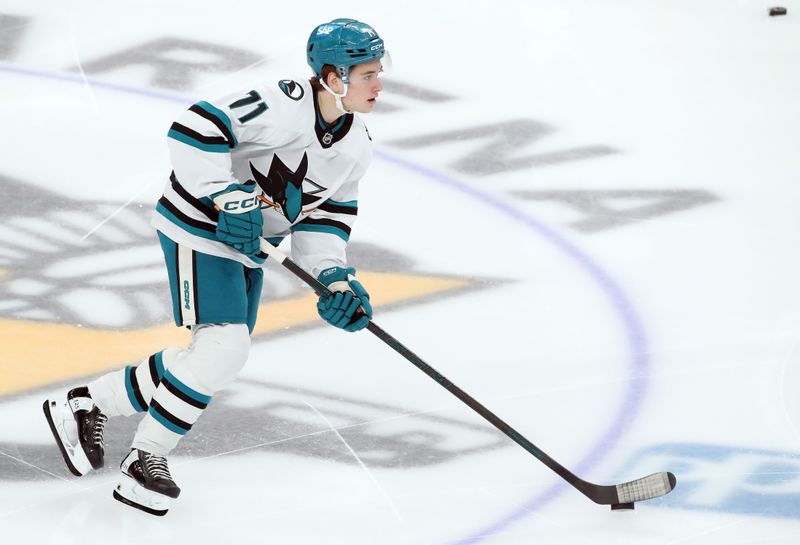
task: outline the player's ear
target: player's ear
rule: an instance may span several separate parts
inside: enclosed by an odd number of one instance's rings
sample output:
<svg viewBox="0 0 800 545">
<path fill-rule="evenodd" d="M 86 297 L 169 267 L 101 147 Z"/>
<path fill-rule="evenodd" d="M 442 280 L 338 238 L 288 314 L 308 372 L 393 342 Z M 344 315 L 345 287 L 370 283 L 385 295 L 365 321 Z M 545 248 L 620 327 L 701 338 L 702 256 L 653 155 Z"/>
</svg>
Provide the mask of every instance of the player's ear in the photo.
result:
<svg viewBox="0 0 800 545">
<path fill-rule="evenodd" d="M 342 80 L 335 71 L 331 71 L 328 75 L 326 84 L 336 93 L 342 93 L 344 89 Z"/>
</svg>

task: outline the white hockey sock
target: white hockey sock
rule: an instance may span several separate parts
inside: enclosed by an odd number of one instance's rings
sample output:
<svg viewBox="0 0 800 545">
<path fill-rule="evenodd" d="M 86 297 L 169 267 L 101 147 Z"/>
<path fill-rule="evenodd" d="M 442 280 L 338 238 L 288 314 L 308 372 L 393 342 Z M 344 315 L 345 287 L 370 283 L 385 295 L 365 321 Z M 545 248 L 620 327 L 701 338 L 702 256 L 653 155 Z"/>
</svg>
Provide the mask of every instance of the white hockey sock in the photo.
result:
<svg viewBox="0 0 800 545">
<path fill-rule="evenodd" d="M 176 446 L 178 442 L 191 428 L 211 400 L 210 393 L 201 392 L 190 374 L 184 370 L 178 378 L 167 369 L 150 403 L 148 411 L 138 428 L 131 447 L 149 452 L 158 456 L 165 456 Z"/>
<path fill-rule="evenodd" d="M 192 327 L 192 344 L 177 356 L 165 372 L 149 404 L 148 411 L 138 429 L 131 446 L 159 456 L 166 456 L 177 444 L 181 437 L 189 431 L 205 409 L 214 394 L 232 381 L 246 362 L 250 345 L 249 333 L 246 324 L 212 324 Z"/>
<path fill-rule="evenodd" d="M 146 410 L 159 382 L 165 371 L 177 358 L 182 350 L 175 348 L 170 348 L 152 355 L 137 366 L 129 366 L 102 376 L 88 384 L 89 391 L 95 403 L 106 416 L 129 416 Z"/>
</svg>

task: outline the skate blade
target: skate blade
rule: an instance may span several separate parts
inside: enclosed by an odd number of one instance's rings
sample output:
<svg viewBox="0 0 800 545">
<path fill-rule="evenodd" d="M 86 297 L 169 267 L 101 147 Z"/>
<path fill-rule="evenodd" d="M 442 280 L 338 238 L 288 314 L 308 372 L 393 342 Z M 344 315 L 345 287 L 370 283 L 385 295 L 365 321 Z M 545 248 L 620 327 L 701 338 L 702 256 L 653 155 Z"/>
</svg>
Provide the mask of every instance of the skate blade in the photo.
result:
<svg viewBox="0 0 800 545">
<path fill-rule="evenodd" d="M 167 513 L 171 503 L 171 498 L 162 494 L 151 491 L 146 489 L 130 477 L 124 475 L 116 487 L 113 493 L 113 497 L 117 500 L 125 504 L 143 511 L 149 514 L 157 516 L 163 516 Z"/>
<path fill-rule="evenodd" d="M 79 443 L 77 445 L 73 445 L 66 441 L 66 432 L 63 427 L 63 418 L 54 418 L 53 411 L 60 411 L 56 401 L 46 400 L 43 405 L 43 410 L 49 426 L 57 445 L 68 468 L 72 474 L 79 477 L 84 475 L 91 471 L 92 466 Z"/>
</svg>

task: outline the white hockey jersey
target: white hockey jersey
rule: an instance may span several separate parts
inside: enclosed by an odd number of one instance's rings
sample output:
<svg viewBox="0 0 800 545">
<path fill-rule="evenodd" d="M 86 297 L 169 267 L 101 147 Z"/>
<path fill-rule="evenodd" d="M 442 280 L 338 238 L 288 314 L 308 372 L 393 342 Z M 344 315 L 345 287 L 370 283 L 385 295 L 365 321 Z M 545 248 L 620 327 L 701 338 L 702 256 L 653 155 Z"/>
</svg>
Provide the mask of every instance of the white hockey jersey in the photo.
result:
<svg viewBox="0 0 800 545">
<path fill-rule="evenodd" d="M 225 189 L 229 184 L 254 180 L 262 198 L 263 236 L 274 245 L 291 234 L 292 257 L 296 263 L 316 277 L 322 269 L 333 266 L 346 266 L 345 250 L 357 212 L 358 184 L 370 163 L 372 151 L 371 139 L 363 122 L 353 114 L 344 115 L 335 123 L 327 125 L 320 114 L 316 94 L 307 81 L 283 80 L 240 93 L 229 95 L 211 103 L 203 101 L 195 104 L 172 125 L 168 134 L 169 150 L 174 170 L 153 215 L 152 225 L 175 242 L 205 253 L 236 260 L 249 267 L 259 267 L 250 258 L 216 239 L 215 230 L 218 215 L 209 196 Z"/>
</svg>

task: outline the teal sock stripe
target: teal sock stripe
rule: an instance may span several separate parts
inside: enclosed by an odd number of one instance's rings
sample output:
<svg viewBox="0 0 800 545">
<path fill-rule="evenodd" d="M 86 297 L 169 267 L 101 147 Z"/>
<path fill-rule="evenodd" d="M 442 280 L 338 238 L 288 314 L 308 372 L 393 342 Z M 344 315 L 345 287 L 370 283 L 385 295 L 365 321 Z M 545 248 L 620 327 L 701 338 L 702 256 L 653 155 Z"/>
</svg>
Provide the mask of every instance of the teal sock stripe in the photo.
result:
<svg viewBox="0 0 800 545">
<path fill-rule="evenodd" d="M 187 434 L 189 430 L 178 426 L 169 420 L 157 411 L 156 411 L 152 405 L 148 410 L 148 414 L 154 418 L 159 423 L 170 431 L 174 433 L 182 436 Z"/>
<path fill-rule="evenodd" d="M 155 365 L 159 381 L 163 376 L 165 372 L 165 369 L 163 361 L 163 350 L 154 354 Z"/>
<path fill-rule="evenodd" d="M 150 356 L 148 360 L 148 364 L 151 380 L 155 388 L 157 388 L 161 381 L 165 370 L 163 360 L 163 350 Z"/>
<path fill-rule="evenodd" d="M 125 371 L 125 386 L 128 399 L 134 409 L 138 412 L 144 412 L 148 409 L 140 404 L 134 391 L 132 375 L 135 372 L 136 368 L 132 366 L 126 366 Z"/>
</svg>

